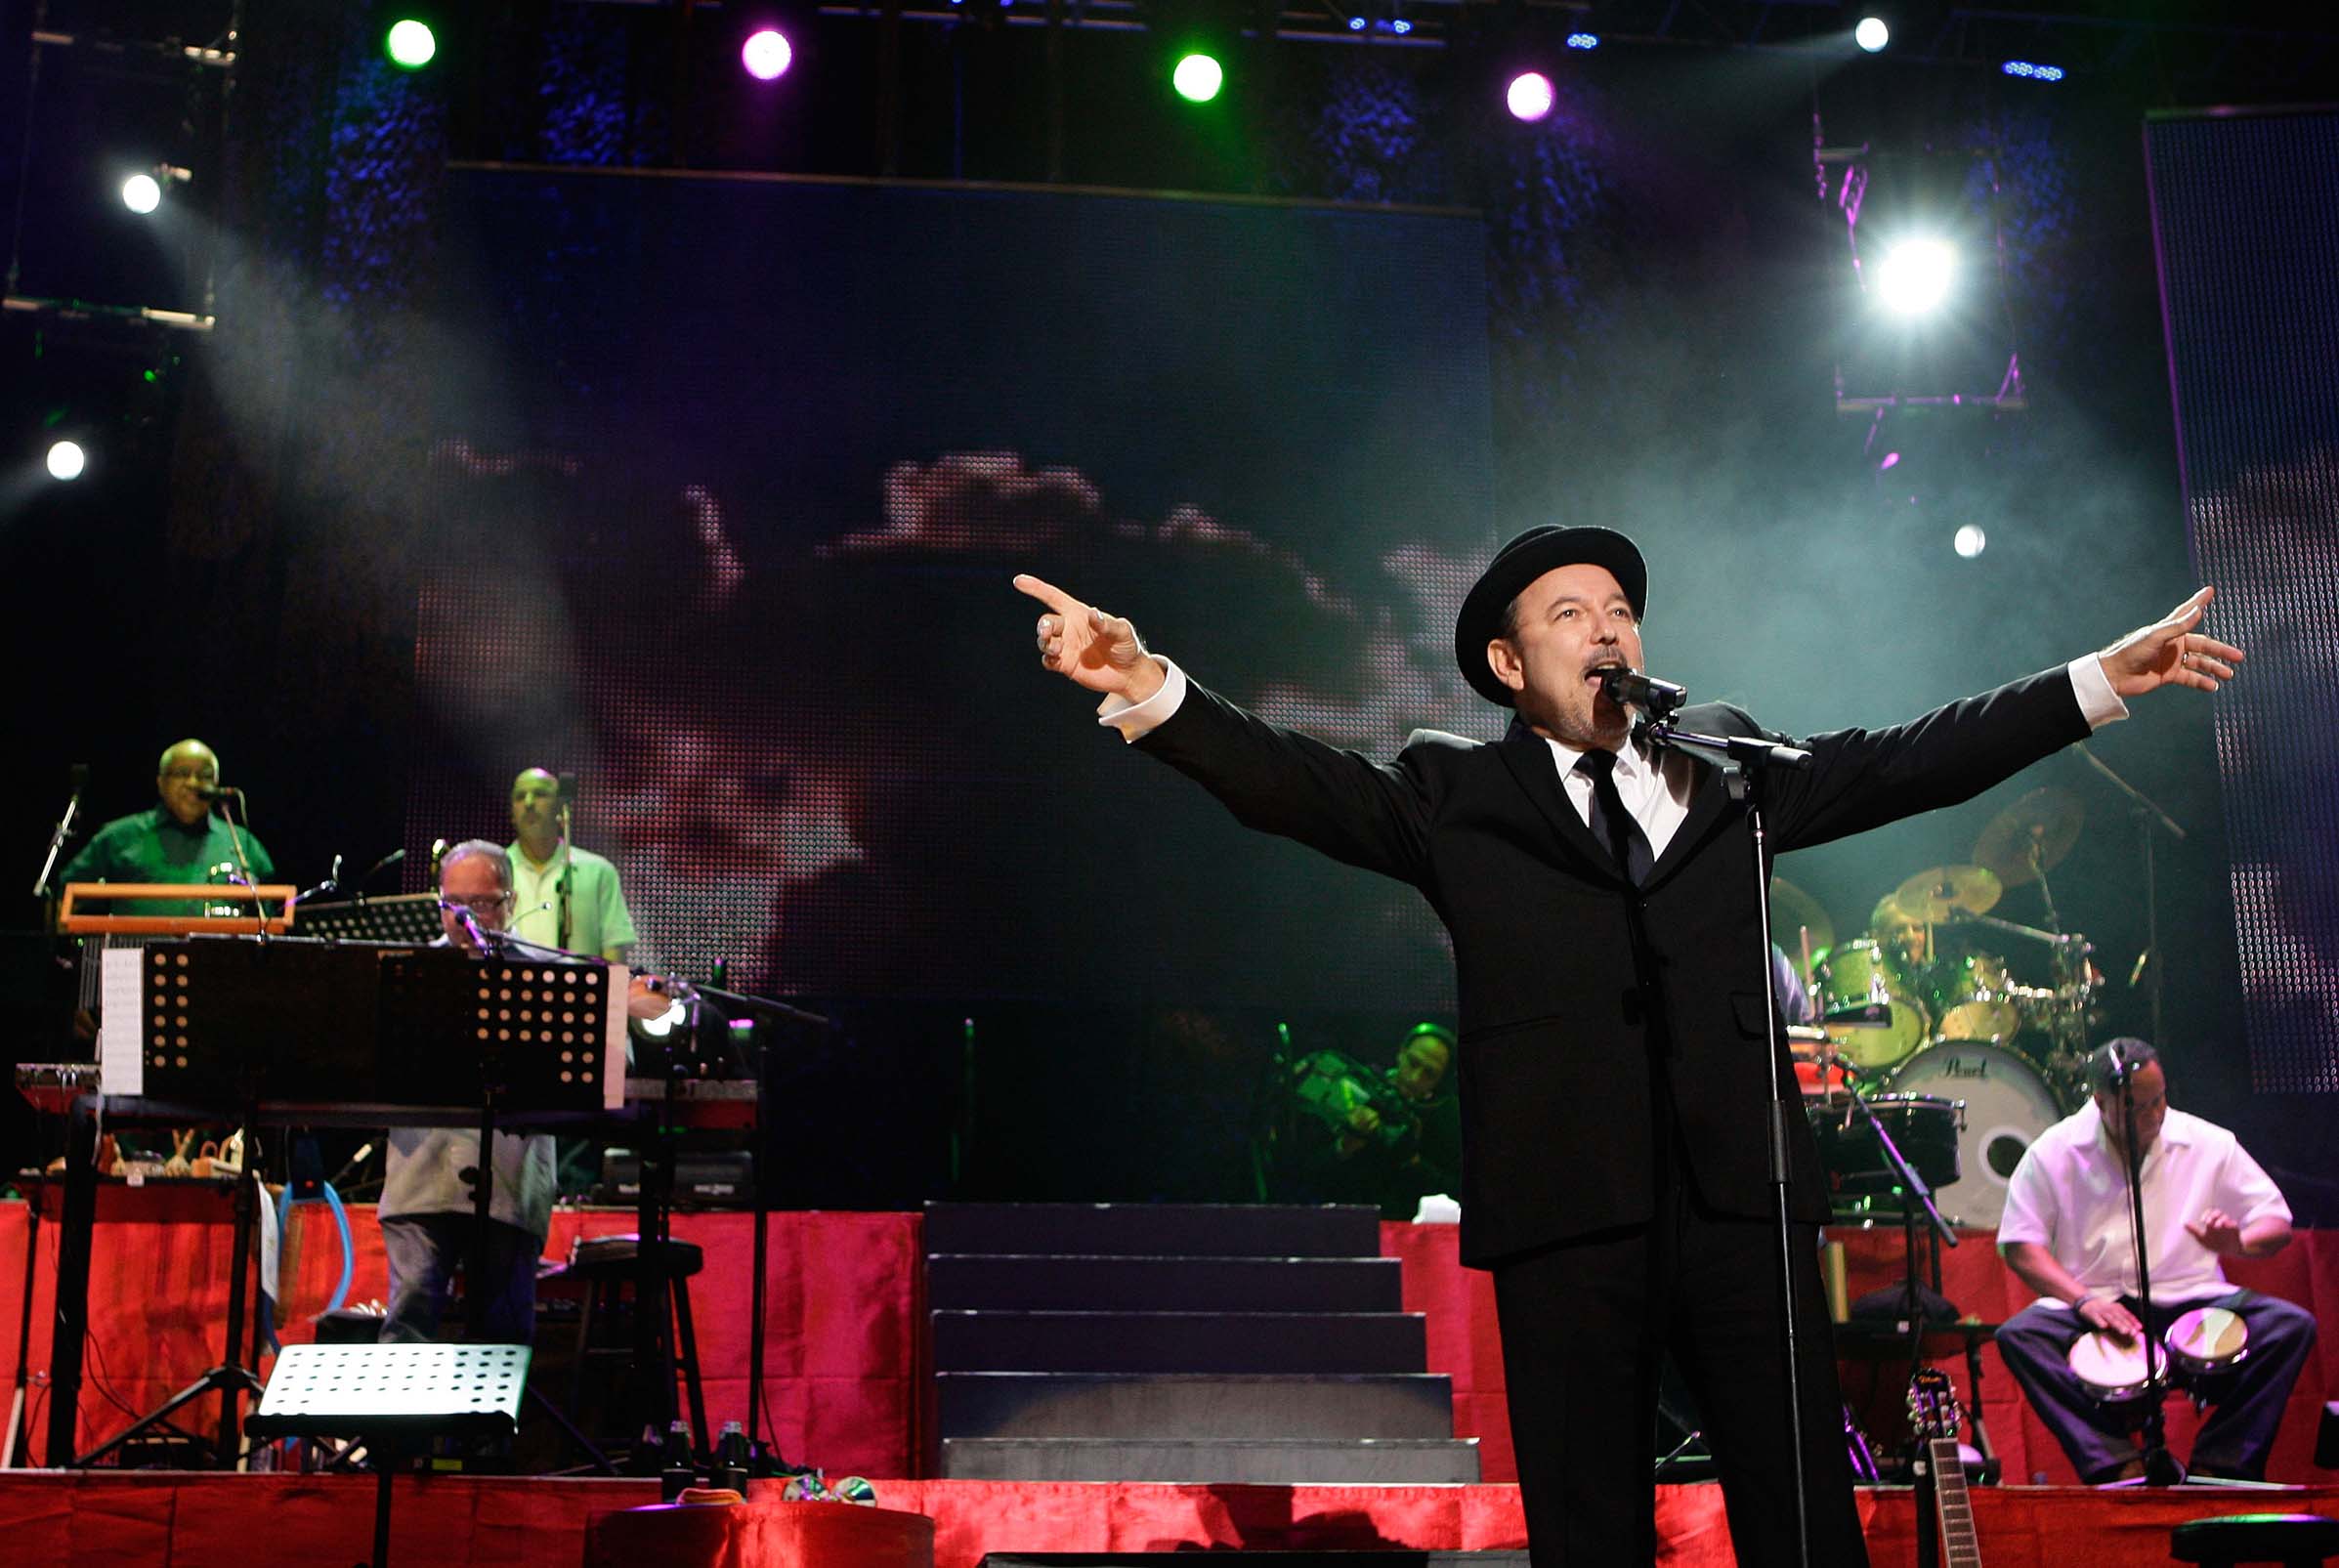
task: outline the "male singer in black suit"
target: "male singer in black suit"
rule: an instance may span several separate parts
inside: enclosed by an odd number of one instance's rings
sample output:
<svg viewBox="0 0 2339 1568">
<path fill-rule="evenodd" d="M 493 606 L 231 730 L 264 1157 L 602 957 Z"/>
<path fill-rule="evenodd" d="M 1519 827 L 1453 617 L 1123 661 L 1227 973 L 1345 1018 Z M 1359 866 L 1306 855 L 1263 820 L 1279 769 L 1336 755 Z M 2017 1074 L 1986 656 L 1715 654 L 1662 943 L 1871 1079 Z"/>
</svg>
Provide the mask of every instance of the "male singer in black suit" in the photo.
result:
<svg viewBox="0 0 2339 1568">
<path fill-rule="evenodd" d="M 1648 1563 L 1655 1553 L 1649 1434 L 1660 1356 L 1670 1350 L 1703 1409 L 1740 1562 L 1794 1563 L 1798 1559 L 1765 1069 L 1795 1092 L 1782 1041 L 1765 1041 L 1766 959 L 1747 830 L 1716 767 L 1679 751 L 1648 754 L 1597 672 L 1640 667 L 1647 569 L 1632 541 L 1606 529 L 1542 527 L 1507 543 L 1467 596 L 1456 629 L 1456 654 L 1472 688 L 1517 714 L 1500 743 L 1420 732 L 1389 765 L 1337 749 L 1250 716 L 1145 651 L 1132 625 L 1028 575 L 1015 585 L 1047 606 L 1036 628 L 1043 665 L 1103 696 L 1100 720 L 1206 786 L 1245 823 L 1414 884 L 1438 911 L 1453 939 L 1459 983 L 1464 1156 L 1462 1257 L 1493 1272 L 1531 1551 L 1540 1568 Z M 1839 731 L 1809 739 L 1810 767 L 1770 777 L 1769 850 L 1778 854 L 1971 797 L 2125 712 L 2123 699 L 2170 683 L 2214 691 L 2241 651 L 2195 631 L 2209 589 L 2105 651 L 1883 731 Z M 1828 1215 L 1811 1138 L 1799 1117 L 1787 1127 L 1811 1563 L 1865 1563 L 1815 1263 L 1815 1226 Z M 1684 729 L 1756 735 L 1744 712 L 1714 704 L 1680 714 Z"/>
</svg>

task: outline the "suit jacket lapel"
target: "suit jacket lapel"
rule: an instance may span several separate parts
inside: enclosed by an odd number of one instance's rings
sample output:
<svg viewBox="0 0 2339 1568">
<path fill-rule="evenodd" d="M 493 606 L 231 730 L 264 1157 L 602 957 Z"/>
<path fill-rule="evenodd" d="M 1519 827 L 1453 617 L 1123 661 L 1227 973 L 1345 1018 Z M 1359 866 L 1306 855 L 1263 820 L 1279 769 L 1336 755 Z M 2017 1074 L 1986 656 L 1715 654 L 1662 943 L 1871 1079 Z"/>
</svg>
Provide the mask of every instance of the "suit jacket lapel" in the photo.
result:
<svg viewBox="0 0 2339 1568">
<path fill-rule="evenodd" d="M 1565 793 L 1550 743 L 1516 717 L 1497 749 L 1522 789 L 1566 847 L 1595 874 L 1623 886 L 1627 883 L 1605 846 L 1598 843 Z"/>
<path fill-rule="evenodd" d="M 1667 879 L 1693 854 L 1697 846 L 1714 832 L 1719 822 L 1738 808 L 1729 798 L 1722 769 L 1693 754 L 1689 759 L 1693 781 L 1687 815 L 1655 864 L 1645 885 L 1652 888 Z"/>
</svg>

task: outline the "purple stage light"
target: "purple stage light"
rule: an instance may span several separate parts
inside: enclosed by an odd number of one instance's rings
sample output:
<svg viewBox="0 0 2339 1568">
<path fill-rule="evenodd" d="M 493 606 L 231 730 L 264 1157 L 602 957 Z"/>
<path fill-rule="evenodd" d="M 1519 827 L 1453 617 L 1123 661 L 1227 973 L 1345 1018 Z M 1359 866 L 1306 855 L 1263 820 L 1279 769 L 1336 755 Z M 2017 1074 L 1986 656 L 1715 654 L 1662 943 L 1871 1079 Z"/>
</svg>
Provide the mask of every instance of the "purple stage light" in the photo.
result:
<svg viewBox="0 0 2339 1568">
<path fill-rule="evenodd" d="M 777 29 L 768 27 L 757 30 L 746 39 L 742 50 L 742 61 L 744 67 L 751 75 L 762 81 L 776 80 L 788 69 L 792 62 L 792 48 L 785 35 Z"/>
<path fill-rule="evenodd" d="M 1552 84 L 1547 76 L 1535 71 L 1527 71 L 1514 76 L 1508 85 L 1506 102 L 1510 113 L 1519 120 L 1529 122 L 1539 121 L 1550 113 L 1553 106 L 1554 96 Z"/>
</svg>

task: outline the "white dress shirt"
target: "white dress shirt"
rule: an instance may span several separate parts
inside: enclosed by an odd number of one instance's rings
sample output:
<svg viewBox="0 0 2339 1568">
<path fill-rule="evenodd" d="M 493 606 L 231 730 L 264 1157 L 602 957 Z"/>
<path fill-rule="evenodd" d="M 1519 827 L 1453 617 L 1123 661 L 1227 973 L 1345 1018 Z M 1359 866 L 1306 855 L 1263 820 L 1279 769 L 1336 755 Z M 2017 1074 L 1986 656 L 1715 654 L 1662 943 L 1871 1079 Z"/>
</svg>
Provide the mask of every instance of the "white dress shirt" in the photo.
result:
<svg viewBox="0 0 2339 1568">
<path fill-rule="evenodd" d="M 2133 1294 L 2137 1287 L 2125 1161 L 2105 1135 L 2100 1113 L 2093 1102 L 2048 1129 L 2027 1149 L 2010 1181 L 1997 1238 L 2000 1248 L 2023 1242 L 2043 1247 L 2087 1292 L 2104 1295 Z M 2153 1300 L 2157 1303 L 2208 1299 L 2232 1291 L 2218 1257 L 2184 1229 L 2212 1207 L 2222 1209 L 2243 1228 L 2273 1214 L 2288 1221 L 2290 1210 L 2277 1188 L 2229 1130 L 2172 1108 L 2142 1165 L 2145 1223 Z M 2042 1304 L 2068 1310 L 2064 1302 L 2043 1297 Z"/>
</svg>

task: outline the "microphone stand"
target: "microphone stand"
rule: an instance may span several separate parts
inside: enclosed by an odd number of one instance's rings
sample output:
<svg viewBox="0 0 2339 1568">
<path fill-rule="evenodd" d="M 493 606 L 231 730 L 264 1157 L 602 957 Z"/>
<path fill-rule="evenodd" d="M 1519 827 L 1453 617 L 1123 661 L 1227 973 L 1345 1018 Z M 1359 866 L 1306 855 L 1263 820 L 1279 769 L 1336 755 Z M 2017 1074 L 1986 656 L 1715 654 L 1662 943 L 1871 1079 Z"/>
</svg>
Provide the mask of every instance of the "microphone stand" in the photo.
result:
<svg viewBox="0 0 2339 1568">
<path fill-rule="evenodd" d="M 2153 1040 L 2162 1038 L 2162 967 L 2158 945 L 2156 873 L 2153 830 L 2156 826 L 2182 843 L 2190 836 L 2164 810 L 2096 756 L 2083 742 L 2073 747 L 2085 762 L 2128 798 L 2137 832 L 2145 879 L 2148 928 L 2146 952 L 2150 957 L 2148 998 Z"/>
<path fill-rule="evenodd" d="M 1765 1046 L 1770 1093 L 1768 1139 L 1770 1172 L 1780 1261 L 1790 1449 L 1794 1481 L 1798 1562 L 1807 1568 L 1811 1562 L 1804 1412 L 1801 1401 L 1803 1347 L 1797 1320 L 1796 1265 L 1788 1188 L 1789 1115 L 1802 1116 L 1800 1091 L 1790 1103 L 1787 1085 L 1796 1081 L 1791 1063 L 1779 1059 L 1783 1037 L 1774 990 L 1770 984 L 1769 912 L 1770 867 L 1762 785 L 1768 767 L 1805 768 L 1812 762 L 1809 752 L 1759 737 L 1715 736 L 1678 729 L 1670 720 L 1670 702 L 1644 705 L 1643 737 L 1653 748 L 1680 750 L 1732 767 L 1726 778 L 1730 797 L 1741 805 L 1749 827 L 1758 914 L 1755 927 L 1765 1020 Z"/>
<path fill-rule="evenodd" d="M 2133 1064 L 2122 1060 L 2118 1072 L 2126 1173 L 2128 1177 L 2133 1244 L 2138 1282 L 2138 1312 L 2145 1354 L 2144 1479 L 2148 1486 L 2177 1486 L 2185 1480 L 2185 1472 L 2166 1447 L 2164 1418 L 2166 1381 L 2157 1352 L 2159 1339 L 2151 1324 L 2152 1310 L 2141 1178 L 2143 1158 L 2138 1142 L 2132 1091 Z"/>
<path fill-rule="evenodd" d="M 556 947 L 565 952 L 569 949 L 572 930 L 572 885 L 574 867 L 572 835 L 571 806 L 565 794 L 558 812 L 562 842 L 562 870 L 556 885 L 558 901 Z M 591 956 L 602 955 L 598 952 Z"/>
<path fill-rule="evenodd" d="M 61 818 L 54 828 L 43 863 L 32 889 L 32 898 L 38 901 L 49 895 L 49 880 L 54 870 L 63 845 L 70 834 L 89 774 L 88 763 L 75 763 L 70 768 L 68 801 Z"/>
</svg>

